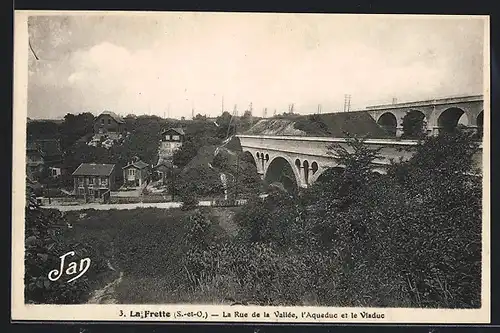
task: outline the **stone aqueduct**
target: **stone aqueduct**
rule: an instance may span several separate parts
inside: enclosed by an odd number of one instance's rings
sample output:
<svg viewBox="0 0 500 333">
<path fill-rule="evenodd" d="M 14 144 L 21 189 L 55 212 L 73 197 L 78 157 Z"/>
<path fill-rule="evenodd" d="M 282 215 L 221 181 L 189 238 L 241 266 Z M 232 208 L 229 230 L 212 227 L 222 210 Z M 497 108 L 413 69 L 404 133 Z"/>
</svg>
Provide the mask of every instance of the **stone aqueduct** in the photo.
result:
<svg viewBox="0 0 500 333">
<path fill-rule="evenodd" d="M 337 168 L 340 172 L 342 168 L 328 152 L 331 145 L 339 145 L 350 150 L 345 138 L 290 136 L 256 135 L 246 135 L 242 134 L 237 136 L 240 140 L 243 151 L 252 158 L 255 163 L 258 172 L 265 181 L 269 183 L 277 181 L 288 187 L 307 187 L 319 179 L 325 170 L 329 168 Z M 371 107 L 366 110 L 380 126 L 393 130 L 394 136 L 399 136 L 401 120 L 407 112 L 420 112 L 426 120 L 428 135 L 435 135 L 443 131 L 448 131 L 458 125 L 460 118 L 465 119 L 462 124 L 473 130 L 482 127 L 483 115 L 482 95 L 465 97 L 382 106 Z M 392 160 L 407 159 L 413 155 L 411 147 L 418 145 L 416 140 L 392 139 L 372 139 L 364 141 L 369 147 L 380 148 L 381 159 L 374 161 L 373 172 L 384 173 Z M 481 149 L 475 157 L 476 165 L 482 167 L 482 144 Z"/>
</svg>

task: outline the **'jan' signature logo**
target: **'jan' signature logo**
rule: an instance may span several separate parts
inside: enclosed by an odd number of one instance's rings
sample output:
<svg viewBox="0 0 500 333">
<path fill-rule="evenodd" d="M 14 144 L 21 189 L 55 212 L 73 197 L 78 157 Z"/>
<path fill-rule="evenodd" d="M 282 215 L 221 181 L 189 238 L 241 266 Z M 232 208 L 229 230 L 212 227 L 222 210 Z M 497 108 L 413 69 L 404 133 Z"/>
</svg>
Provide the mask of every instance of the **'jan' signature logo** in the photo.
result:
<svg viewBox="0 0 500 333">
<path fill-rule="evenodd" d="M 80 260 L 79 267 L 76 262 L 70 262 L 66 270 L 64 270 L 65 266 L 65 259 L 68 255 L 75 256 L 75 251 L 71 251 L 59 257 L 61 260 L 59 269 L 54 269 L 49 272 L 48 277 L 51 281 L 57 281 L 64 273 L 69 276 L 79 274 L 67 281 L 72 282 L 79 278 L 89 269 L 91 261 L 90 258 L 84 258 Z"/>
</svg>

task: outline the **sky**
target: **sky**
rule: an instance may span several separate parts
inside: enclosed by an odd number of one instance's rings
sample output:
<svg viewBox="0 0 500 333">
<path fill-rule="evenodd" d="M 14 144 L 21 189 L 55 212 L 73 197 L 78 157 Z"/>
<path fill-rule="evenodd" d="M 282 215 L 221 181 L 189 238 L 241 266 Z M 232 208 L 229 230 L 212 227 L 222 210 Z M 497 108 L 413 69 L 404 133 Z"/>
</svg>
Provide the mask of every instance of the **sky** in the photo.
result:
<svg viewBox="0 0 500 333">
<path fill-rule="evenodd" d="M 391 103 L 394 97 L 401 102 L 460 95 L 482 94 L 483 90 L 483 62 L 484 20 L 480 17 L 419 17 L 414 16 L 248 13 L 170 13 L 157 14 L 85 15 L 30 16 L 28 23 L 29 38 L 34 54 L 29 50 L 28 71 L 28 118 L 60 118 L 69 113 L 91 112 L 96 115 L 107 109 L 123 116 L 131 113 L 190 118 L 192 114 L 220 115 L 224 99 L 224 110 L 231 112 L 236 108 L 241 115 L 251 104 L 254 116 L 262 116 L 265 107 L 269 116 L 287 111 L 292 103 L 296 113 L 307 114 L 317 112 L 319 104 L 323 113 L 343 111 L 345 94 L 351 95 L 351 109 L 361 109 L 369 105 Z"/>
</svg>

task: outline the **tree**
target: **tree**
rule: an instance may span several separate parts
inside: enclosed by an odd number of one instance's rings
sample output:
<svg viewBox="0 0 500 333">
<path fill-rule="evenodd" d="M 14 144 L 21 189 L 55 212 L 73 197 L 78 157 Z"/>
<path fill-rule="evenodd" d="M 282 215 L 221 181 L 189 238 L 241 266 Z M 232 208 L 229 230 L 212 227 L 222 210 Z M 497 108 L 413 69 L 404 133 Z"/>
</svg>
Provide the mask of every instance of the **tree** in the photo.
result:
<svg viewBox="0 0 500 333">
<path fill-rule="evenodd" d="M 206 115 L 197 114 L 194 118 L 194 120 L 198 120 L 205 121 L 207 119 Z"/>
<path fill-rule="evenodd" d="M 220 126 L 218 127 L 217 136 L 219 138 L 224 139 L 228 136 L 230 136 L 234 134 L 236 129 L 236 125 L 237 119 L 233 119 L 233 117 L 229 112 L 225 111 L 217 118 L 216 122 Z"/>
<path fill-rule="evenodd" d="M 369 148 L 365 143 L 363 138 L 353 137 L 347 138 L 347 148 L 340 144 L 335 144 L 328 147 L 327 154 L 332 155 L 338 164 L 344 167 L 344 171 L 339 179 L 340 183 L 335 191 L 342 200 L 345 205 L 355 200 L 360 191 L 363 191 L 366 185 L 372 177 L 373 162 L 381 156 L 379 154 L 380 148 L 376 149 Z"/>
<path fill-rule="evenodd" d="M 173 162 L 177 167 L 182 168 L 186 166 L 196 155 L 200 147 L 200 143 L 196 140 L 192 138 L 187 138 L 189 139 L 185 140 L 180 148 L 174 152 L 173 157 Z"/>
<path fill-rule="evenodd" d="M 426 126 L 425 117 L 419 112 L 411 111 L 406 113 L 402 120 L 403 133 L 402 138 L 421 138 L 426 136 Z"/>
</svg>

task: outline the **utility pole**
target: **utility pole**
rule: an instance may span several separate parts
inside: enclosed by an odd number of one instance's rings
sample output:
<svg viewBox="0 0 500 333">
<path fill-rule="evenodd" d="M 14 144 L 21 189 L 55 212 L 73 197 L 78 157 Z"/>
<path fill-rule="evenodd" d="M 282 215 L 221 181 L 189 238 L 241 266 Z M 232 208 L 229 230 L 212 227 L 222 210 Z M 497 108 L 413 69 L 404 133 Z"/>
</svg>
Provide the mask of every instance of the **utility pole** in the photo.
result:
<svg viewBox="0 0 500 333">
<path fill-rule="evenodd" d="M 237 104 L 234 105 L 234 109 L 233 113 L 235 122 L 234 129 L 235 127 L 234 132 L 235 135 L 237 132 L 237 128 L 239 120 L 238 119 L 238 115 Z"/>
<path fill-rule="evenodd" d="M 344 112 L 349 111 L 350 111 L 351 94 L 350 96 L 350 94 L 346 94 L 344 97 Z"/>
<path fill-rule="evenodd" d="M 175 195 L 175 171 L 174 166 L 172 163 L 171 172 L 171 177 L 172 181 L 171 186 L 171 194 L 172 198 L 171 201 L 174 201 Z"/>
<path fill-rule="evenodd" d="M 237 200 L 238 196 L 239 186 L 238 188 L 239 174 L 239 155 L 237 152 L 237 165 L 236 169 L 235 186 L 235 200 Z"/>
<path fill-rule="evenodd" d="M 263 113 L 263 118 L 266 118 L 267 116 L 267 108 L 268 107 L 264 108 Z"/>
</svg>

